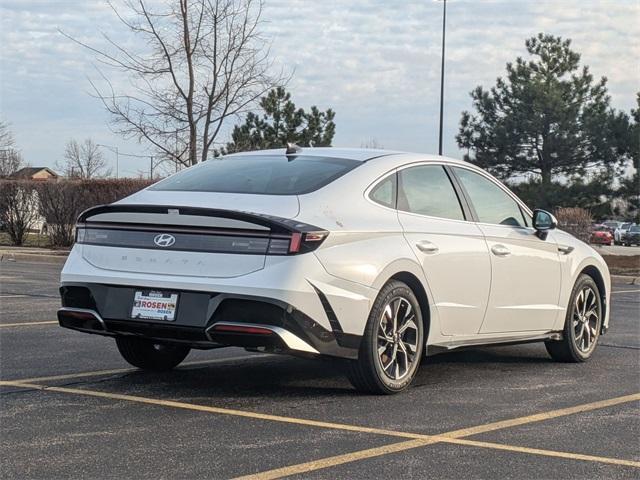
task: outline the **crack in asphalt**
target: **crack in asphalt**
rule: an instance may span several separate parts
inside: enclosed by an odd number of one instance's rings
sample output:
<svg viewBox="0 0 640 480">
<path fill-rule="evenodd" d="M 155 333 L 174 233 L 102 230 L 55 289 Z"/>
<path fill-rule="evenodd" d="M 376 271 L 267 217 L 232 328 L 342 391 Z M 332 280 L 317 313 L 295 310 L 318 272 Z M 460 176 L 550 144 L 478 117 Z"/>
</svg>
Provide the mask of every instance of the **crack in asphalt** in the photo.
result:
<svg viewBox="0 0 640 480">
<path fill-rule="evenodd" d="M 627 349 L 640 350 L 640 347 L 636 346 L 624 345 L 617 345 L 600 343 L 598 346 L 604 347 L 615 348 Z"/>
<path fill-rule="evenodd" d="M 1 294 L 0 292 L 0 297 L 1 299 L 3 295 L 19 295 L 22 297 L 37 297 L 50 298 L 54 298 L 59 299 L 59 295 L 39 294 L 28 293 L 20 292 L 2 292 Z"/>
</svg>

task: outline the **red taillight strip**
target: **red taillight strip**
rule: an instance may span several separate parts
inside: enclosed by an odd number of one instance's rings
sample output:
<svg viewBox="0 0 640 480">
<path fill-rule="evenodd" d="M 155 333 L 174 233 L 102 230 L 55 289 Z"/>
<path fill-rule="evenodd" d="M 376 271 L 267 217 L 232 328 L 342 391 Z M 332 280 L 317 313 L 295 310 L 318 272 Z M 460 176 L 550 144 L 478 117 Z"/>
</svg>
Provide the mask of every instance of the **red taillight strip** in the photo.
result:
<svg viewBox="0 0 640 480">
<path fill-rule="evenodd" d="M 253 327 L 247 327 L 235 325 L 228 325 L 225 324 L 221 325 L 214 325 L 213 328 L 214 331 L 227 332 L 232 332 L 252 334 L 265 335 L 270 335 L 274 333 L 270 330 L 265 328 Z"/>
<path fill-rule="evenodd" d="M 300 251 L 300 248 L 302 239 L 302 235 L 303 234 L 295 232 L 297 233 L 292 233 L 291 238 L 289 250 L 290 253 L 296 253 Z"/>
</svg>

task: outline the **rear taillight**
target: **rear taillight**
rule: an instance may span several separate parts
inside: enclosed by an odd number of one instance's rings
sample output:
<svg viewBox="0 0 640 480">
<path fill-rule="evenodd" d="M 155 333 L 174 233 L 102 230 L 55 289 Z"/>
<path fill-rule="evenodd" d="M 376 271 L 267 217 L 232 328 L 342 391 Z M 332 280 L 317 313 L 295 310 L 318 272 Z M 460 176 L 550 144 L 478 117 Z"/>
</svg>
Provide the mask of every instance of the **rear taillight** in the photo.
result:
<svg viewBox="0 0 640 480">
<path fill-rule="evenodd" d="M 289 254 L 304 253 L 315 250 L 325 240 L 329 233 L 325 231 L 317 231 L 319 232 L 292 233 L 289 245 Z"/>
</svg>

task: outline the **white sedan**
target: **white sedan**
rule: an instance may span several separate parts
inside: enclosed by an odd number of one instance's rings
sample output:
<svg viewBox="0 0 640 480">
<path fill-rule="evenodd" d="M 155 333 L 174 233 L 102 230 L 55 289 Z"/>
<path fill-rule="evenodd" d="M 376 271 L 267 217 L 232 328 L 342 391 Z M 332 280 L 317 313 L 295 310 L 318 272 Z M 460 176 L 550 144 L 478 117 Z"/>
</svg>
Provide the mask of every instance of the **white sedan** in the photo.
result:
<svg viewBox="0 0 640 480">
<path fill-rule="evenodd" d="M 253 350 L 307 356 L 330 356 L 345 359 L 347 374 L 357 390 L 391 394 L 405 389 L 413 381 L 423 356 L 470 346 L 544 342 L 550 355 L 560 362 L 583 362 L 592 356 L 600 335 L 606 332 L 609 316 L 610 276 L 605 262 L 591 247 L 557 228 L 553 215 L 542 210 L 532 211 L 495 178 L 469 163 L 438 156 L 366 149 L 290 148 L 236 154 L 198 164 L 114 204 L 92 208 L 79 217 L 76 242 L 61 275 L 62 304 L 57 316 L 62 327 L 114 337 L 121 354 L 132 364 L 143 369 L 164 370 L 177 366 L 191 350 L 238 346 Z"/>
</svg>

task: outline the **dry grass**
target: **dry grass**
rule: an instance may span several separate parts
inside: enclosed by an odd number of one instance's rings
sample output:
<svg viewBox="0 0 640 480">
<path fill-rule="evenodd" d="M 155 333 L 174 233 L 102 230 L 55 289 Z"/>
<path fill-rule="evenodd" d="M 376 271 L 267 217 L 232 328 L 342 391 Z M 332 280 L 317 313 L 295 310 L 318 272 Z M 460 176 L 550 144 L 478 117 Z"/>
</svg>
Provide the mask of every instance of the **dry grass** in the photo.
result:
<svg viewBox="0 0 640 480">
<path fill-rule="evenodd" d="M 47 248 L 51 248 L 50 240 L 48 236 L 32 233 L 28 233 L 25 238 L 24 244 L 20 247 Z M 9 236 L 6 232 L 0 232 L 0 246 L 13 246 L 13 245 Z"/>
<path fill-rule="evenodd" d="M 625 275 L 640 276 L 640 255 L 602 255 L 610 270 L 610 274 Z"/>
</svg>

